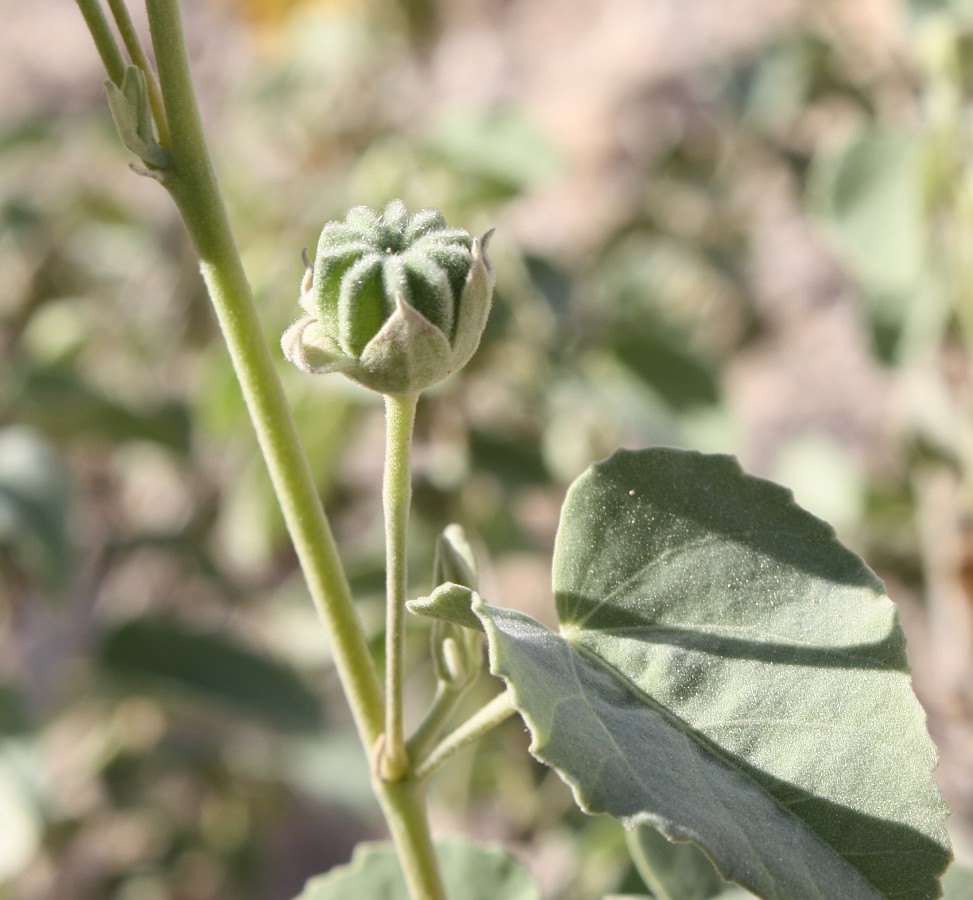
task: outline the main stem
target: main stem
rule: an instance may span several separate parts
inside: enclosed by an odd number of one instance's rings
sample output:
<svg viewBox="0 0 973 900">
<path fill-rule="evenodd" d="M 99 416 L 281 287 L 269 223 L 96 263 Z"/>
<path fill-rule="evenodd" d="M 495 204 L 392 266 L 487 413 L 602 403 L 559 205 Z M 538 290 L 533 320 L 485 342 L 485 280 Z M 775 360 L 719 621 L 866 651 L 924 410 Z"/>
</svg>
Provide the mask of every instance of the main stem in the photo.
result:
<svg viewBox="0 0 973 900">
<path fill-rule="evenodd" d="M 403 714 L 403 655 L 405 604 L 407 597 L 407 535 L 411 498 L 411 445 L 418 395 L 385 395 L 386 425 L 386 444 L 383 486 L 383 506 L 385 517 L 386 561 L 386 679 L 385 741 L 381 772 L 389 781 L 400 778 L 408 771 L 409 761 L 405 744 Z"/>
<path fill-rule="evenodd" d="M 448 900 L 442 880 L 437 857 L 429 828 L 424 784 L 410 777 L 396 782 L 384 782 L 376 789 L 399 856 L 411 900 Z"/>
<path fill-rule="evenodd" d="M 262 328 L 224 207 L 198 113 L 177 0 L 146 0 L 162 95 L 171 136 L 171 164 L 162 179 L 178 207 L 198 255 L 202 272 L 287 526 L 316 607 L 331 640 L 334 659 L 360 738 L 370 754 L 383 734 L 383 690 L 354 606 L 350 588 Z M 373 786 L 384 811 L 413 900 L 446 900 L 428 825 L 422 786 L 411 778 L 393 782 L 376 777 Z"/>
<path fill-rule="evenodd" d="M 362 742 L 371 749 L 382 731 L 382 688 L 353 603 L 350 589 L 281 385 L 270 349 L 261 327 L 223 203 L 201 125 L 191 79 L 177 0 L 146 0 L 165 109 L 171 132 L 171 166 L 162 179 L 176 202 L 199 257 L 202 273 L 292 540 L 307 581 L 311 596 L 332 642 L 335 662 Z"/>
</svg>

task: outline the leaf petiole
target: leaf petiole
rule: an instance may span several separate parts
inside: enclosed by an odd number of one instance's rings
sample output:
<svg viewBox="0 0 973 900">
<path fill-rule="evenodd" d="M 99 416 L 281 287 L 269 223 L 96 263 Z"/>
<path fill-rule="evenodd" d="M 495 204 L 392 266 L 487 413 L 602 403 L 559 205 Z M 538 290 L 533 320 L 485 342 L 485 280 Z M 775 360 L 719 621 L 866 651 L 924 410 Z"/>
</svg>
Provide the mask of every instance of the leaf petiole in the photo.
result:
<svg viewBox="0 0 973 900">
<path fill-rule="evenodd" d="M 461 750 L 473 743 L 511 716 L 516 712 L 510 691 L 508 690 L 496 696 L 462 724 L 444 737 L 423 759 L 419 760 L 414 769 L 413 775 L 416 780 L 425 779 Z"/>
</svg>

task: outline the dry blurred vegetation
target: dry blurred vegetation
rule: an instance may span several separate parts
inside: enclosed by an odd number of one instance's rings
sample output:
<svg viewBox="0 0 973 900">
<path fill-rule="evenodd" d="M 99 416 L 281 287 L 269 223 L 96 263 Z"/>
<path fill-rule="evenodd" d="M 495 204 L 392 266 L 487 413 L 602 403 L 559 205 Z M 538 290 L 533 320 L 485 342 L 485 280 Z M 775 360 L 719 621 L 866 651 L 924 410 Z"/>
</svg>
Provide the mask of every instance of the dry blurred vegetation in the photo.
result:
<svg viewBox="0 0 973 900">
<path fill-rule="evenodd" d="M 551 621 L 549 559 L 560 500 L 570 479 L 615 447 L 664 443 L 739 454 L 746 469 L 787 483 L 882 575 L 903 612 L 920 696 L 928 710 L 960 856 L 973 840 L 972 618 L 973 548 L 968 350 L 973 321 L 968 105 L 973 84 L 973 20 L 966 3 L 816 0 L 398 1 L 213 0 L 183 5 L 211 143 L 267 331 L 275 336 L 296 312 L 301 247 L 313 244 L 321 224 L 356 203 L 434 206 L 473 232 L 496 226 L 497 305 L 484 345 L 467 374 L 425 401 L 418 422 L 413 582 L 425 588 L 432 535 L 459 520 L 480 542 L 487 598 Z M 104 104 L 98 60 L 73 3 L 0 1 L 0 611 L 0 898 L 289 899 L 310 875 L 346 859 L 355 840 L 381 831 L 320 631 L 300 584 L 182 228 L 162 190 L 128 171 Z M 574 813 L 567 789 L 527 759 L 523 731 L 512 723 L 444 773 L 434 788 L 436 827 L 504 841 L 534 868 L 551 898 L 579 900 L 636 887 L 616 824 Z M 283 373 L 379 653 L 381 408 L 348 384 Z M 424 633 L 415 629 L 416 697 L 428 690 Z"/>
</svg>

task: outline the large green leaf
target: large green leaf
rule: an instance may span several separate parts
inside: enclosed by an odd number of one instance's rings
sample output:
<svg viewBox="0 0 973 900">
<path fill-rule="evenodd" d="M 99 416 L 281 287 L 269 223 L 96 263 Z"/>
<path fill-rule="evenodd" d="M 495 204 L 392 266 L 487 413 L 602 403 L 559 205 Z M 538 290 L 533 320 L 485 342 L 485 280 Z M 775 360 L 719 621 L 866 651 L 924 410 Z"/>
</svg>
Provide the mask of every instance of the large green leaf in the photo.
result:
<svg viewBox="0 0 973 900">
<path fill-rule="evenodd" d="M 460 839 L 453 838 L 437 841 L 436 848 L 446 891 L 451 900 L 540 900 L 540 893 L 526 869 L 499 847 L 485 847 Z M 388 843 L 364 843 L 357 847 L 350 863 L 311 880 L 296 900 L 349 900 L 354 897 L 363 900 L 410 900 L 399 862 L 392 845 Z"/>
<path fill-rule="evenodd" d="M 704 849 L 724 877 L 766 898 L 930 898 L 938 896 L 938 878 L 949 857 L 945 806 L 930 776 L 936 759 L 911 683 L 895 610 L 872 571 L 838 543 L 832 529 L 795 505 L 789 491 L 744 474 L 731 458 L 659 449 L 618 453 L 580 476 L 566 498 L 556 544 L 553 576 L 561 632 L 556 634 L 525 615 L 473 602 L 489 638 L 492 671 L 506 680 L 533 736 L 531 751 L 565 778 L 583 810 L 614 815 L 630 827 L 650 823 L 672 839 L 692 841 Z"/>
<path fill-rule="evenodd" d="M 322 718 L 320 701 L 292 670 L 221 633 L 194 630 L 169 617 L 145 617 L 123 623 L 105 637 L 99 653 L 99 661 L 104 671 L 126 690 L 148 691 L 178 700 L 199 701 L 260 718 L 280 727 L 302 730 L 320 726 Z"/>
<path fill-rule="evenodd" d="M 83 435 L 118 442 L 137 440 L 157 443 L 180 454 L 189 453 L 191 434 L 191 423 L 186 406 L 181 402 L 173 401 L 143 409 L 131 408 L 112 399 L 96 387 L 87 383 L 80 372 L 67 364 L 45 368 L 31 368 L 23 371 L 15 384 L 10 413 L 14 418 L 37 429 L 55 440 L 74 440 Z"/>
</svg>

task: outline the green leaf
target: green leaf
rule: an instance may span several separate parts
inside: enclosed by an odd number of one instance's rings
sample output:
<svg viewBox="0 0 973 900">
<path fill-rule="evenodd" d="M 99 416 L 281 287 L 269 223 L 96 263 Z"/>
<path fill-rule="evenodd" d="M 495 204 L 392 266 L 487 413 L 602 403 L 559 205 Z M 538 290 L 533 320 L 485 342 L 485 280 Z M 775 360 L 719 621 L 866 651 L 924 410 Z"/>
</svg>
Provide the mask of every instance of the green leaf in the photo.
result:
<svg viewBox="0 0 973 900">
<path fill-rule="evenodd" d="M 170 161 L 169 153 L 161 148 L 155 137 L 145 75 L 138 67 L 130 65 L 126 68 L 121 87 L 110 81 L 105 82 L 106 93 L 111 113 L 123 144 L 146 164 L 156 169 L 165 169 Z"/>
<path fill-rule="evenodd" d="M 657 900 L 705 900 L 723 894 L 724 890 L 730 887 L 720 876 L 704 853 L 694 844 L 686 842 L 672 842 L 654 828 L 642 826 L 627 833 L 629 848 L 637 870 Z M 753 896 L 745 892 L 742 896 Z"/>
<path fill-rule="evenodd" d="M 716 404 L 720 397 L 715 371 L 691 350 L 685 337 L 663 322 L 659 316 L 648 310 L 640 310 L 638 316 L 624 316 L 612 325 L 609 341 L 614 355 L 640 378 L 653 387 L 673 409 L 685 410 Z"/>
<path fill-rule="evenodd" d="M 482 631 L 483 627 L 480 621 L 471 610 L 471 605 L 478 596 L 476 592 L 467 587 L 451 583 L 447 583 L 437 587 L 430 595 L 417 598 L 405 603 L 410 612 L 467 628 Z"/>
<path fill-rule="evenodd" d="M 569 783 L 582 810 L 613 815 L 628 826 L 652 825 L 674 840 L 690 840 L 704 849 L 724 877 L 766 898 L 936 898 L 939 877 L 949 857 L 945 806 L 930 775 L 936 761 L 922 710 L 912 692 L 901 630 L 880 582 L 860 559 L 837 543 L 832 528 L 799 508 L 785 489 L 742 473 L 733 458 L 658 449 L 618 453 L 580 476 L 566 498 L 555 548 L 554 577 L 560 635 L 513 611 L 475 604 L 490 643 L 491 671 L 505 679 L 533 737 L 531 752 Z"/>
<path fill-rule="evenodd" d="M 478 568 L 473 551 L 461 526 L 454 524 L 448 525 L 437 539 L 435 550 L 433 572 L 433 586 L 449 582 L 476 590 L 478 586 Z M 478 621 L 475 627 L 480 628 Z"/>
<path fill-rule="evenodd" d="M 446 891 L 451 900 L 540 900 L 541 894 L 525 868 L 499 847 L 485 847 L 457 838 L 437 840 L 436 848 Z M 362 843 L 356 848 L 351 862 L 311 880 L 296 900 L 348 900 L 352 898 L 372 898 L 384 900 L 410 900 L 398 859 L 390 843 Z"/>
<path fill-rule="evenodd" d="M 0 555 L 7 551 L 19 566 L 49 590 L 60 591 L 65 587 L 72 571 L 73 550 L 68 524 L 70 489 L 68 473 L 50 445 L 31 429 L 17 426 L 0 430 Z"/>
<path fill-rule="evenodd" d="M 318 699 L 291 670 L 221 634 L 195 631 L 172 619 L 160 617 L 135 619 L 123 624 L 107 635 L 100 649 L 99 660 L 103 668 L 128 690 L 146 691 L 213 704 L 238 712 L 258 717 L 278 726 L 300 729 L 312 729 L 321 724 L 321 707 Z"/>
<path fill-rule="evenodd" d="M 16 381 L 11 406 L 13 416 L 56 440 L 73 440 L 81 435 L 107 439 L 116 442 L 135 440 L 157 443 L 181 454 L 188 454 L 190 448 L 192 423 L 185 403 L 173 401 L 144 408 L 130 408 L 109 398 L 102 392 L 86 382 L 80 372 L 68 364 L 41 368 L 29 368 L 20 373 Z"/>
<path fill-rule="evenodd" d="M 450 524 L 436 540 L 433 570 L 433 584 L 438 585 L 431 594 L 406 603 L 407 608 L 414 614 L 430 617 L 434 620 L 430 635 L 430 649 L 434 672 L 438 681 L 451 686 L 455 690 L 462 690 L 472 682 L 483 668 L 482 625 L 470 607 L 477 596 L 478 573 L 475 557 L 463 530 L 458 524 Z"/>
<path fill-rule="evenodd" d="M 6 736 L 27 734 L 30 727 L 30 719 L 20 693 L 10 683 L 0 682 L 0 740 Z"/>
<path fill-rule="evenodd" d="M 944 900 L 973 900 L 973 870 L 954 863 L 947 870 L 942 882 Z"/>
<path fill-rule="evenodd" d="M 811 182 L 812 203 L 817 207 L 835 241 L 838 250 L 853 273 L 869 289 L 883 295 L 913 292 L 927 257 L 927 243 L 923 196 L 923 160 L 920 145 L 913 134 L 872 127 L 863 131 L 837 153 L 816 160 Z"/>
<path fill-rule="evenodd" d="M 429 149 L 445 163 L 464 175 L 493 183 L 503 191 L 514 192 L 549 181 L 563 168 L 563 162 L 553 144 L 532 122 L 512 109 L 495 109 L 485 113 L 463 106 L 463 112 L 447 116 L 436 124 L 427 141 Z"/>
</svg>

